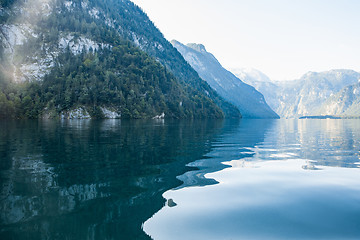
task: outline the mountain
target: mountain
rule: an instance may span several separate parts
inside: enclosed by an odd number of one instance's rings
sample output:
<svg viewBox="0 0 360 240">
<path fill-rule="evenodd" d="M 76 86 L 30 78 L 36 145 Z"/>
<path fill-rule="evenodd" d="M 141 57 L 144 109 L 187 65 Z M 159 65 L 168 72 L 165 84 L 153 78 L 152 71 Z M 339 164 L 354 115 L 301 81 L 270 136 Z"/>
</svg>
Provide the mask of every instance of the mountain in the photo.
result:
<svg viewBox="0 0 360 240">
<path fill-rule="evenodd" d="M 309 72 L 305 74 L 299 79 L 291 81 L 273 82 L 252 79 L 251 82 L 256 88 L 264 94 L 265 98 L 271 107 L 283 118 L 294 118 L 305 116 L 328 115 L 348 115 L 355 114 L 357 110 L 345 110 L 354 104 L 350 109 L 356 109 L 356 103 L 355 96 L 352 96 L 351 92 L 357 93 L 355 89 L 360 78 L 360 73 L 350 70 L 338 69 L 322 72 Z"/>
<path fill-rule="evenodd" d="M 321 107 L 330 97 L 338 92 L 345 87 L 357 83 L 360 76 L 360 74 L 351 70 L 331 70 L 324 72 L 309 72 L 301 77 L 301 79 L 290 82 L 284 82 L 280 85 L 282 89 L 281 94 L 279 93 L 280 108 L 277 110 L 280 115 L 284 117 L 296 117 L 316 115 L 326 115 L 326 113 L 321 111 Z"/>
<path fill-rule="evenodd" d="M 173 40 L 171 43 L 184 57 L 187 61 L 199 74 L 201 78 L 207 81 L 210 86 L 214 89 L 224 98 L 238 107 L 241 113 L 244 118 L 278 118 L 278 116 L 267 104 L 262 94 L 257 91 L 253 87 L 248 85 L 243 82 L 233 74 L 222 67 L 218 61 L 211 53 L 207 52 L 204 46 L 200 44 L 190 44 L 184 45 L 177 41 Z"/>
<path fill-rule="evenodd" d="M 0 115 L 29 118 L 42 116 L 83 117 L 100 117 L 143 118 L 160 117 L 183 118 L 210 118 L 241 117 L 236 107 L 225 101 L 201 78 L 163 36 L 143 11 L 129 0 L 77 0 L 71 1 L 49 0 L 2 0 L 0 11 L 0 48 L 1 72 Z M 11 79 L 17 83 L 9 83 Z"/>
<path fill-rule="evenodd" d="M 238 68 L 236 69 L 231 69 L 231 72 L 237 77 L 243 81 L 247 84 L 254 87 L 256 90 L 263 94 L 265 100 L 272 110 L 276 111 L 275 110 L 279 109 L 279 104 L 278 98 L 279 86 L 273 82 L 272 82 L 270 78 L 262 72 L 256 69 L 250 68 Z"/>
<path fill-rule="evenodd" d="M 333 95 L 319 108 L 318 112 L 324 115 L 331 115 L 351 117 L 356 117 L 360 116 L 360 82 L 356 83 L 358 84 L 351 85 L 344 88 L 337 93 Z"/>
<path fill-rule="evenodd" d="M 252 68 L 239 68 L 235 69 L 230 69 L 231 72 L 236 76 L 246 83 L 263 82 L 271 82 L 271 79 L 266 75 L 262 72 L 256 69 Z"/>
</svg>

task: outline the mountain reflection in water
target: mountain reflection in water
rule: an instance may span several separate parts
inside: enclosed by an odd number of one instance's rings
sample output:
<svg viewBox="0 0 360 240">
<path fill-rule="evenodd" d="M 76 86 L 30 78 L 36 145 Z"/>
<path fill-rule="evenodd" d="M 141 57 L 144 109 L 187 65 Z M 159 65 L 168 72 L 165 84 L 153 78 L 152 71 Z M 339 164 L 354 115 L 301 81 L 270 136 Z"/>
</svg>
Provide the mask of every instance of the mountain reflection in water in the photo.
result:
<svg viewBox="0 0 360 240">
<path fill-rule="evenodd" d="M 150 217 L 164 205 L 165 201 L 161 195 L 167 190 L 178 186 L 182 183 L 175 177 L 189 170 L 186 164 L 201 158 L 210 151 L 212 142 L 222 131 L 223 121 L 165 121 L 161 120 L 143 121 L 106 120 L 102 121 L 75 120 L 73 121 L 2 121 L 0 136 L 0 239 L 150 239 L 140 228 L 144 221 Z"/>
<path fill-rule="evenodd" d="M 182 239 L 356 239 L 360 238 L 360 195 L 359 180 L 360 121 L 356 120 L 241 120 L 173 121 L 167 120 L 133 121 L 115 120 L 93 121 L 88 120 L 62 121 L 1 121 L 0 144 L 0 239 Z"/>
<path fill-rule="evenodd" d="M 360 120 L 331 120 L 242 120 L 238 126 L 233 126 L 217 137 L 210 152 L 203 158 L 188 165 L 201 167 L 200 171 L 190 171 L 179 177 L 185 182 L 182 186 L 165 192 L 164 197 L 174 202 L 176 206 L 165 206 L 144 223 L 144 231 L 156 240 L 199 239 L 215 240 L 222 239 L 360 239 L 360 171 L 359 167 L 360 139 Z M 229 167 L 219 167 L 220 162 Z M 207 183 L 219 183 L 211 185 Z"/>
</svg>

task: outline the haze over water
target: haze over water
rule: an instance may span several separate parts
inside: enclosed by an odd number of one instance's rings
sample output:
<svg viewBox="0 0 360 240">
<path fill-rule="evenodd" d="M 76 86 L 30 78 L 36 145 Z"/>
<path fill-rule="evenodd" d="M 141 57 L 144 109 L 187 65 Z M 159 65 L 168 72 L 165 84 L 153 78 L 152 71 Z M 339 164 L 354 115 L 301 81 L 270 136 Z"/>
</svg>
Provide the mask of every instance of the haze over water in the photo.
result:
<svg viewBox="0 0 360 240">
<path fill-rule="evenodd" d="M 360 239 L 360 176 L 359 172 L 360 120 L 303 120 L 181 121 L 124 121 L 116 120 L 94 121 L 2 121 L 0 139 L 0 239 L 151 239 L 212 239 Z"/>
</svg>

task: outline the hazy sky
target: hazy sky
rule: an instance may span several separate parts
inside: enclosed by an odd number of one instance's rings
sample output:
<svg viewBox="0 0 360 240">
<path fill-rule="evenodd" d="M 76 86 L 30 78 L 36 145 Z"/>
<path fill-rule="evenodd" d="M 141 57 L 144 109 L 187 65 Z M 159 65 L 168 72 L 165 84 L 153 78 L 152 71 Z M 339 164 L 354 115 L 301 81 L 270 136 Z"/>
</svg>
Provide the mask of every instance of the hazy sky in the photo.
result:
<svg viewBox="0 0 360 240">
<path fill-rule="evenodd" d="M 360 71 L 360 0 L 132 0 L 143 9 L 168 40 L 175 39 L 183 43 L 195 42 L 204 44 L 207 50 L 215 55 L 215 56 L 225 68 L 235 68 L 252 67 L 262 71 L 274 80 L 285 80 L 298 78 L 308 71 L 324 71 L 336 68 L 346 68 Z"/>
</svg>

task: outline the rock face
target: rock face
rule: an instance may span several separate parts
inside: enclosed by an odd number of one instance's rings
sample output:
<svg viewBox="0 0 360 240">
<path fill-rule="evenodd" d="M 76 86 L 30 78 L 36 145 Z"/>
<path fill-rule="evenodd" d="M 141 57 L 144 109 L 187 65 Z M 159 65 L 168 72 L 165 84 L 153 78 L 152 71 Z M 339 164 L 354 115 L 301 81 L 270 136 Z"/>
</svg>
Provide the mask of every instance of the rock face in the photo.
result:
<svg viewBox="0 0 360 240">
<path fill-rule="evenodd" d="M 85 108 L 79 107 L 71 110 L 65 111 L 64 110 L 61 114 L 61 119 L 90 119 L 91 117 L 87 110 Z"/>
<path fill-rule="evenodd" d="M 256 90 L 263 94 L 268 105 L 278 114 L 280 114 L 276 111 L 279 109 L 280 102 L 278 99 L 278 95 L 280 87 L 275 83 L 271 81 L 271 79 L 266 75 L 260 71 L 256 69 L 248 68 L 244 68 L 240 69 L 231 69 L 230 71 L 236 76 L 246 83 L 247 84 L 254 87 Z"/>
<path fill-rule="evenodd" d="M 117 119 L 121 118 L 121 114 L 116 111 L 117 110 L 106 108 L 107 107 L 102 107 L 100 108 L 103 114 L 104 118 L 109 119 Z"/>
<path fill-rule="evenodd" d="M 252 84 L 255 88 L 263 93 L 270 106 L 283 118 L 296 118 L 304 116 L 331 115 L 340 115 L 355 116 L 359 115 L 358 106 L 359 85 L 360 73 L 350 70 L 338 69 L 340 70 L 332 70 L 324 72 L 308 72 L 299 79 L 291 81 L 275 82 L 263 81 L 262 79 L 246 78 L 249 84 Z"/>
<path fill-rule="evenodd" d="M 263 82 L 271 82 L 271 79 L 266 75 L 262 72 L 256 69 L 252 68 L 242 68 L 240 69 L 230 69 L 231 72 L 236 76 L 246 83 L 250 83 Z"/>
<path fill-rule="evenodd" d="M 243 82 L 233 74 L 222 67 L 216 58 L 210 53 L 206 51 L 205 47 L 201 44 L 195 44 L 193 43 L 184 45 L 177 41 L 174 40 L 170 43 L 181 53 L 185 59 L 199 74 L 202 79 L 206 80 L 208 84 L 220 94 L 224 98 L 238 107 L 241 113 L 244 118 L 277 118 L 279 117 L 267 104 L 262 94 L 253 87 Z"/>
<path fill-rule="evenodd" d="M 331 96 L 319 109 L 318 112 L 327 115 L 333 115 L 349 117 L 360 117 L 360 81 L 359 83 L 345 87 L 336 94 Z"/>
</svg>

